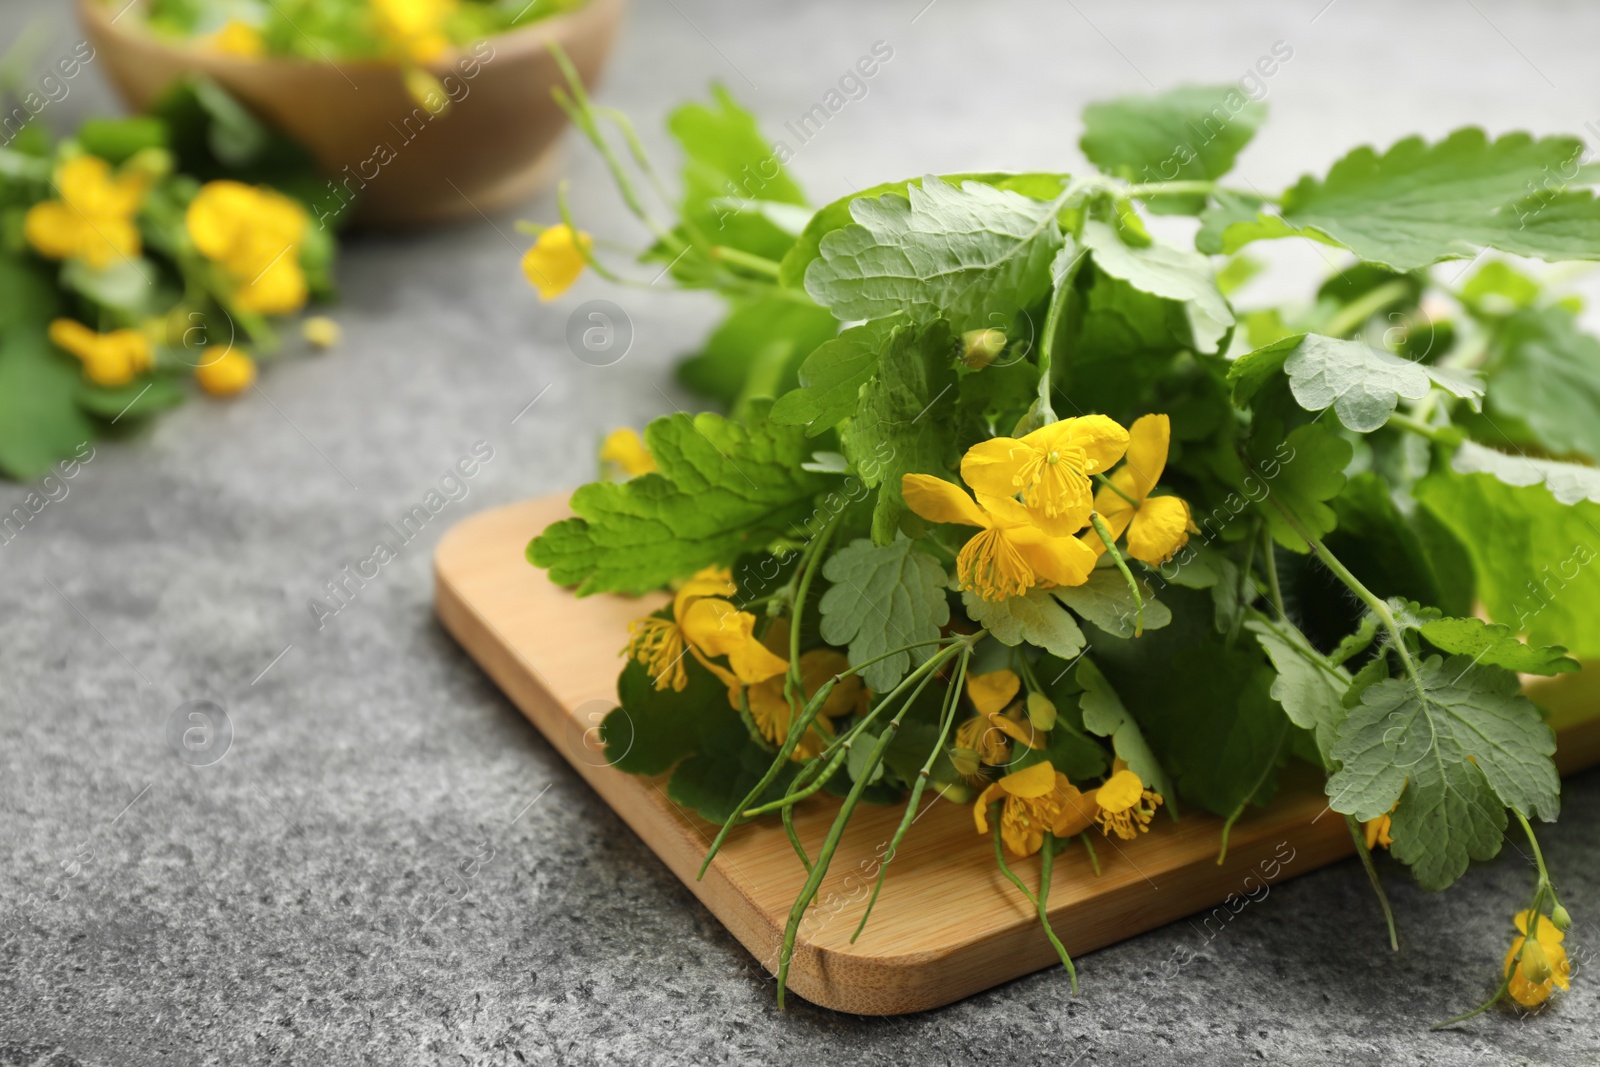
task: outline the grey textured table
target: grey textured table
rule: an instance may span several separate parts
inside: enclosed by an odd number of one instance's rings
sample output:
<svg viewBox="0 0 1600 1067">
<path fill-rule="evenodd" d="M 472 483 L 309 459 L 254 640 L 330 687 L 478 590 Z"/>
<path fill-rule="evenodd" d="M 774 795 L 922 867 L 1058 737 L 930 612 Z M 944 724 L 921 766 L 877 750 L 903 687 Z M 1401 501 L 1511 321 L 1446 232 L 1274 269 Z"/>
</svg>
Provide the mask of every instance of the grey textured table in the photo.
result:
<svg viewBox="0 0 1600 1067">
<path fill-rule="evenodd" d="M 1076 999 L 1059 971 L 1041 973 L 937 1012 L 897 1019 L 855 1019 L 802 1005 L 780 1017 L 766 976 L 445 636 L 431 616 L 429 552 L 444 528 L 470 512 L 585 480 L 598 433 L 688 405 L 669 373 L 716 312 L 708 299 L 616 291 L 590 277 L 561 304 L 541 308 L 520 277 L 510 215 L 457 229 L 354 241 L 341 264 L 343 347 L 323 356 L 291 352 L 237 403 L 194 402 L 133 441 L 107 445 L 0 557 L 0 1064 L 313 1063 L 1071 1063 L 1380 1062 L 1402 1064 L 1595 1063 L 1600 1057 L 1597 987 L 1586 973 L 1552 1009 L 1526 1022 L 1500 1011 L 1444 1034 L 1426 1028 L 1485 995 L 1531 877 L 1517 850 L 1474 870 L 1454 892 L 1429 897 L 1388 869 L 1405 951 L 1390 956 L 1362 872 L 1351 862 L 1282 884 L 1212 936 L 1186 921 L 1086 957 Z M 937 3 L 741 5 L 639 0 L 602 96 L 632 113 L 657 147 L 665 109 L 718 77 L 754 106 L 773 131 L 810 108 L 875 40 L 889 42 L 894 58 L 797 156 L 791 168 L 818 201 L 888 177 L 989 166 L 1077 168 L 1078 110 L 1087 99 L 1186 80 L 1234 80 L 1279 40 L 1294 54 L 1267 83 L 1274 118 L 1240 166 L 1266 188 L 1362 143 L 1481 121 L 1492 129 L 1578 130 L 1600 115 L 1596 9 L 1574 4 L 1302 2 L 1245 6 Z M 494 457 L 406 551 L 319 630 L 306 604 L 481 440 Z M 1600 776 L 1571 781 L 1563 820 L 1543 838 L 1578 923 L 1571 938 L 1580 963 L 1600 940 Z M 583 365 L 564 346 L 568 310 L 594 295 L 623 303 L 638 333 L 631 355 L 608 370 Z M 225 706 L 235 735 L 225 759 L 201 768 L 179 762 L 166 734 L 176 708 L 198 698 Z M 602 235 L 634 236 L 592 155 L 571 148 L 575 210 Z M 37 15 L 62 47 L 76 39 L 61 2 L 9 0 L 0 11 L 0 39 Z M 46 116 L 58 128 L 111 105 L 93 67 Z M 1317 262 L 1288 247 L 1273 253 L 1302 278 Z M 524 213 L 548 221 L 555 204 L 546 196 Z M 0 485 L 0 512 L 24 491 Z"/>
</svg>

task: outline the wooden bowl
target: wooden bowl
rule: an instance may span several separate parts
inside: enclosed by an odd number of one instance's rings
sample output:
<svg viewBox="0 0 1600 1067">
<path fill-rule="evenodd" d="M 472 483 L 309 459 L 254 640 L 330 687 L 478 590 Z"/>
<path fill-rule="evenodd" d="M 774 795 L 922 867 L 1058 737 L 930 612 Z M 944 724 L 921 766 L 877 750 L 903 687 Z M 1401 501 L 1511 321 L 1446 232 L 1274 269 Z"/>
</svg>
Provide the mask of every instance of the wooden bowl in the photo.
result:
<svg viewBox="0 0 1600 1067">
<path fill-rule="evenodd" d="M 398 64 L 370 60 L 310 61 L 278 57 L 245 60 L 151 34 L 136 17 L 121 17 L 101 0 L 77 0 L 80 20 L 110 78 L 130 108 L 144 111 L 178 78 L 201 72 L 220 84 L 262 119 L 307 147 L 330 179 L 328 208 L 336 207 L 344 189 L 357 194 L 357 222 L 385 226 L 433 222 L 490 212 L 528 197 L 547 182 L 554 167 L 554 146 L 567 121 L 550 92 L 563 78 L 546 45 L 554 40 L 567 51 L 586 85 L 594 84 L 612 47 L 625 0 L 592 0 L 579 11 L 546 19 L 462 49 L 453 49 L 425 68 L 442 84 L 454 102 L 432 115 L 408 94 Z"/>
</svg>

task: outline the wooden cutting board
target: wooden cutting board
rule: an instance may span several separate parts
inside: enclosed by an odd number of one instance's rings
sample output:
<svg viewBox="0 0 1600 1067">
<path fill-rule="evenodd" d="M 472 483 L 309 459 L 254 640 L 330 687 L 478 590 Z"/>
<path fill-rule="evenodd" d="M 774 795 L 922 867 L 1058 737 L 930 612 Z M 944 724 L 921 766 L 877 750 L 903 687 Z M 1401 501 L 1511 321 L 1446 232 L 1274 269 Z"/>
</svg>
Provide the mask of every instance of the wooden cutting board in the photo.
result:
<svg viewBox="0 0 1600 1067">
<path fill-rule="evenodd" d="M 496 509 L 464 520 L 446 534 L 435 553 L 436 610 L 443 624 L 543 734 L 770 973 L 774 972 L 787 916 L 805 875 L 776 819 L 745 825 L 733 833 L 702 881 L 694 877 L 716 828 L 679 808 L 665 794 L 665 779 L 644 779 L 611 769 L 598 742 L 598 725 L 614 705 L 626 624 L 661 605 L 664 596 L 575 598 L 525 561 L 524 546 L 549 523 L 569 515 L 564 494 Z M 900 807 L 859 806 L 801 931 L 789 976 L 791 991 L 827 1008 L 867 1015 L 908 1013 L 938 1007 L 1058 962 L 1031 907 L 997 871 L 989 839 L 976 834 L 970 806 L 925 799 L 925 809 L 897 853 L 869 924 L 855 944 L 850 943 L 887 844 L 903 812 Z M 1102 874 L 1095 876 L 1081 848 L 1064 847 L 1054 873 L 1048 908 L 1053 926 L 1074 957 L 1186 916 L 1208 929 L 1219 927 L 1267 883 L 1305 873 L 1352 854 L 1352 842 L 1342 816 L 1327 810 L 1318 775 L 1287 781 L 1270 807 L 1246 815 L 1234 827 L 1225 864 L 1217 864 L 1220 819 L 1190 812 L 1177 823 L 1159 815 L 1150 832 L 1129 843 L 1095 836 Z M 1562 773 L 1600 762 L 1600 718 L 1560 730 Z M 838 800 L 818 797 L 796 812 L 797 831 L 814 856 L 837 810 Z M 1033 857 L 1013 867 L 1028 884 L 1037 886 L 1039 861 Z M 1374 903 L 1365 935 L 1382 937 L 1382 919 Z M 1092 981 L 1093 961 L 1079 968 Z M 1595 705 L 1581 694 L 1569 704 Z"/>
</svg>

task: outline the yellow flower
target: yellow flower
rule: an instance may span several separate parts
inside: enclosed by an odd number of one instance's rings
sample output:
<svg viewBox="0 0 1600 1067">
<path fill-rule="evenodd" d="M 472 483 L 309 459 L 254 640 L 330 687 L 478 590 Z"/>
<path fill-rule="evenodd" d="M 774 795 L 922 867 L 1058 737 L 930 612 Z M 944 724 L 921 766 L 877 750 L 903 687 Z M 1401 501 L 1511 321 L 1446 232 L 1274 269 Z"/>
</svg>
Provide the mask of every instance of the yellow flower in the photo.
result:
<svg viewBox="0 0 1600 1067">
<path fill-rule="evenodd" d="M 1007 499 L 1019 493 L 1042 527 L 1057 536 L 1075 534 L 1088 524 L 1093 500 L 1091 477 L 1113 467 L 1128 445 L 1129 435 L 1121 426 L 1102 414 L 1065 419 L 1040 428 L 1019 439 L 1001 437 L 978 443 L 967 452 L 961 463 L 961 476 L 977 494 Z"/>
<path fill-rule="evenodd" d="M 1032 855 L 1042 847 L 1044 833 L 1048 831 L 1059 837 L 1070 837 L 1087 829 L 1092 823 L 1093 804 L 1046 760 L 1005 776 L 991 785 L 979 796 L 974 805 L 975 826 L 980 834 L 989 834 L 988 806 L 996 800 L 1004 800 L 1000 818 L 1000 836 L 1011 853 L 1020 856 Z"/>
<path fill-rule="evenodd" d="M 153 366 L 153 357 L 150 340 L 142 331 L 122 328 L 103 335 L 70 318 L 56 318 L 48 326 L 48 337 L 54 344 L 76 357 L 83 363 L 85 376 L 95 384 L 112 387 L 123 385 Z"/>
<path fill-rule="evenodd" d="M 537 289 L 540 299 L 546 301 L 554 299 L 569 289 L 581 274 L 586 262 L 585 255 L 592 243 L 589 235 L 564 225 L 556 225 L 544 230 L 523 257 L 522 268 L 530 283 Z"/>
<path fill-rule="evenodd" d="M 1092 794 L 1097 810 L 1095 820 L 1107 836 L 1113 834 L 1125 840 L 1132 840 L 1139 832 L 1148 832 L 1148 824 L 1163 801 L 1159 794 L 1146 789 L 1138 775 L 1129 769 L 1117 769 L 1109 779 Z"/>
<path fill-rule="evenodd" d="M 1151 497 L 1165 466 L 1170 443 L 1170 419 L 1163 413 L 1142 416 L 1131 426 L 1124 464 L 1110 478 L 1113 487 L 1103 485 L 1094 496 L 1094 509 L 1104 518 L 1114 540 L 1126 530 L 1128 555 L 1153 565 L 1163 563 L 1186 544 L 1191 521 L 1188 503 L 1175 496 Z M 1082 537 L 1098 557 L 1105 549 L 1097 533 L 1089 532 Z"/>
<path fill-rule="evenodd" d="M 839 681 L 824 702 L 813 725 L 797 745 L 792 755 L 793 760 L 802 761 L 819 756 L 833 732 L 831 720 L 857 710 L 866 694 L 859 677 L 852 675 Z M 748 688 L 747 697 L 752 717 L 764 736 L 770 741 L 781 745 L 786 739 L 796 711 L 784 695 L 786 670 Z M 808 701 L 829 679 L 849 669 L 849 662 L 844 654 L 832 649 L 818 648 L 802 653 L 799 662 L 804 701 Z"/>
<path fill-rule="evenodd" d="M 957 576 L 962 586 L 986 600 L 999 601 L 1023 593 L 1044 580 L 1064 587 L 1084 584 L 1094 567 L 1096 556 L 1083 542 L 1071 536 L 1051 536 L 1037 525 L 1025 506 L 1007 497 L 980 496 L 976 502 L 954 484 L 928 475 L 907 473 L 902 480 L 902 495 L 912 511 L 930 521 L 980 527 L 981 532 L 973 536 L 957 555 Z"/>
<path fill-rule="evenodd" d="M 1386 814 L 1374 819 L 1364 822 L 1365 842 L 1369 852 L 1378 846 L 1387 849 L 1392 845 L 1392 838 L 1390 834 L 1392 822 L 1390 814 Z"/>
<path fill-rule="evenodd" d="M 634 429 L 625 427 L 615 430 L 604 439 L 599 452 L 599 459 L 603 465 L 612 465 L 629 478 L 656 471 L 658 467 L 640 435 Z"/>
<path fill-rule="evenodd" d="M 1564 935 L 1548 916 L 1539 915 L 1534 940 L 1527 939 L 1529 912 L 1521 911 L 1514 918 L 1514 923 L 1521 936 L 1514 939 L 1504 961 L 1504 973 L 1510 978 L 1508 992 L 1522 1006 L 1532 1008 L 1544 1003 L 1556 988 L 1567 990 L 1570 984 L 1571 966 L 1563 945 Z"/>
<path fill-rule="evenodd" d="M 143 202 L 149 176 L 135 168 L 114 177 L 108 164 L 97 156 L 81 155 L 64 163 L 56 174 L 56 188 L 60 199 L 39 202 L 30 207 L 24 218 L 24 236 L 38 253 L 52 259 L 77 259 L 98 270 L 107 266 L 117 257 L 136 257 L 142 248 L 134 218 Z"/>
<path fill-rule="evenodd" d="M 309 316 L 302 324 L 302 336 L 309 344 L 318 349 L 325 350 L 338 345 L 342 337 L 342 329 L 336 321 L 326 316 Z"/>
<path fill-rule="evenodd" d="M 283 314 L 303 306 L 307 297 L 307 283 L 300 266 L 298 252 L 309 222 L 305 211 L 296 201 L 275 191 L 230 180 L 206 182 L 187 207 L 185 221 L 189 237 L 200 253 L 223 267 L 238 285 L 233 298 L 242 310 L 266 314 Z"/>
<path fill-rule="evenodd" d="M 195 377 L 202 389 L 214 396 L 231 396 L 249 387 L 256 380 L 256 364 L 250 356 L 231 347 L 195 369 Z"/>
<path fill-rule="evenodd" d="M 984 716 L 1004 710 L 1016 696 L 1021 686 L 1021 680 L 1016 673 L 1007 668 L 986 673 L 969 675 L 966 682 L 966 693 L 979 713 Z"/>
<path fill-rule="evenodd" d="M 229 18 L 219 30 L 204 39 L 204 43 L 217 52 L 241 58 L 258 58 L 265 52 L 264 43 L 258 30 L 253 25 L 236 18 Z"/>
<path fill-rule="evenodd" d="M 405 57 L 415 62 L 425 63 L 435 61 L 451 43 L 442 30 L 442 23 L 457 10 L 457 0 L 370 0 L 379 33 L 397 47 Z"/>
<path fill-rule="evenodd" d="M 681 692 L 688 683 L 683 658 L 688 653 L 732 688 L 756 684 L 787 670 L 788 662 L 764 647 L 753 635 L 755 615 L 737 610 L 727 598 L 735 594 L 736 587 L 727 568 L 705 568 L 683 584 L 674 596 L 672 620 L 648 616 L 629 625 L 630 639 L 623 653 L 645 664 L 658 691 L 669 687 Z M 710 662 L 712 656 L 727 656 L 728 669 Z"/>
</svg>

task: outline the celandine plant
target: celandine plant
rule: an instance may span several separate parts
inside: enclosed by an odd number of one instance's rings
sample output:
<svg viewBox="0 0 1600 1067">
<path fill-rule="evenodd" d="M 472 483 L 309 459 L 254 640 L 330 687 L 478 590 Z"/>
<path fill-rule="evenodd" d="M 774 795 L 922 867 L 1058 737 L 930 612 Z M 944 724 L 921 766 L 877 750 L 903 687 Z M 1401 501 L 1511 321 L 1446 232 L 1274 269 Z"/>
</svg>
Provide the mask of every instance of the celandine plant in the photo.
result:
<svg viewBox="0 0 1600 1067">
<path fill-rule="evenodd" d="M 1507 829 L 1525 837 L 1538 872 L 1492 996 L 1533 1008 L 1569 983 L 1564 910 L 1531 825 L 1559 812 L 1554 735 L 1517 676 L 1571 671 L 1600 651 L 1593 522 L 1600 516 L 1600 345 L 1576 328 L 1576 306 L 1501 259 L 1436 275 L 1430 265 L 1494 250 L 1547 260 L 1600 259 L 1600 204 L 1579 183 L 1577 139 L 1461 130 L 1433 144 L 1412 137 L 1381 153 L 1363 147 L 1275 198 L 1218 184 L 1262 118 L 1260 106 L 1226 107 L 1227 86 L 1092 106 L 1081 145 L 1099 175 L 969 173 L 885 183 L 813 211 L 750 119 L 726 94 L 676 110 L 668 123 L 686 154 L 682 197 L 667 195 L 624 118 L 587 102 L 574 78 L 564 102 L 605 158 L 630 209 L 653 230 L 646 270 L 725 296 L 731 311 L 681 377 L 728 414 L 674 415 L 608 438 L 601 455 L 611 476 L 573 494 L 575 517 L 552 525 L 528 545 L 529 560 L 581 594 L 672 589 L 671 603 L 632 626 L 607 740 L 621 770 L 669 777 L 671 799 L 721 825 L 706 862 L 741 821 L 778 816 L 808 876 L 790 914 L 779 966 L 780 1004 L 796 931 L 860 802 L 905 805 L 866 912 L 928 790 L 963 805 L 1072 971 L 1044 909 L 1057 854 L 1147 832 L 1159 814 L 1201 809 L 1223 817 L 1219 863 L 1234 819 L 1271 799 L 1290 760 L 1322 769 L 1398 945 L 1371 851 L 1384 848 L 1432 890 L 1499 852 Z M 1294 236 L 1353 253 L 1306 306 L 1239 311 L 1227 297 L 1260 266 L 1236 253 L 1251 242 Z M 541 230 L 523 265 L 543 297 L 559 295 L 587 265 L 625 285 L 561 201 L 564 224 Z M 815 855 L 793 833 L 794 806 L 823 791 L 844 799 Z M 1197 218 L 1193 250 L 1152 236 L 1148 214 Z M 665 224 L 644 206 L 634 169 L 674 210 Z M 1127 181 L 1172 157 L 1186 147 L 1173 181 Z M 1011 865 L 1040 855 L 1037 892 Z M 619 131 L 633 168 L 612 148 L 603 127 Z"/>
</svg>

